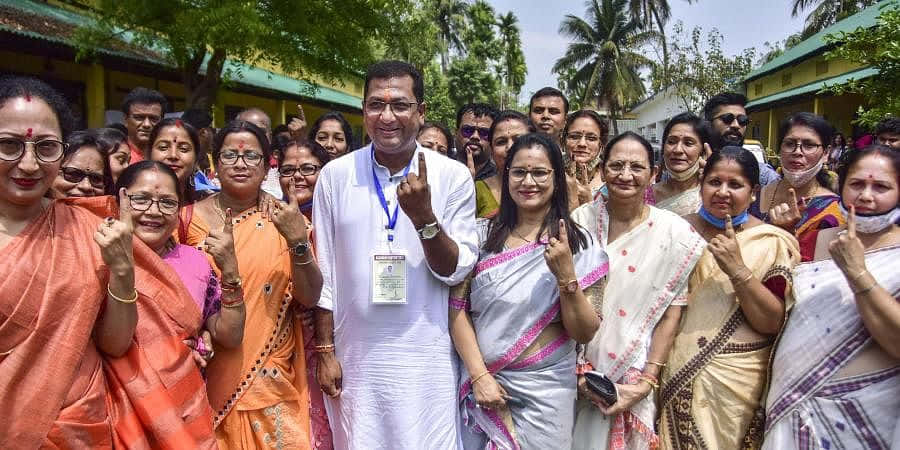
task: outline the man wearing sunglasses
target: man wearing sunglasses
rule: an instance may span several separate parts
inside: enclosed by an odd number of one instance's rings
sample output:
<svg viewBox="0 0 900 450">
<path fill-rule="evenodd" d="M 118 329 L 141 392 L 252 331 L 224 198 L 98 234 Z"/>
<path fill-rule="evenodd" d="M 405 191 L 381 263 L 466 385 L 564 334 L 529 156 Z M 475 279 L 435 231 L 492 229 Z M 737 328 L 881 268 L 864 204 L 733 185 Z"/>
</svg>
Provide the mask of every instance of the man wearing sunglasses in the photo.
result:
<svg viewBox="0 0 900 450">
<path fill-rule="evenodd" d="M 492 160 L 492 150 L 490 144 L 490 129 L 497 114 L 496 109 L 491 105 L 480 103 L 471 103 L 462 106 L 457 113 L 456 156 L 461 163 L 468 164 L 470 154 L 473 165 L 469 169 L 474 170 L 473 177 L 475 181 L 491 177 L 497 173 Z"/>
</svg>

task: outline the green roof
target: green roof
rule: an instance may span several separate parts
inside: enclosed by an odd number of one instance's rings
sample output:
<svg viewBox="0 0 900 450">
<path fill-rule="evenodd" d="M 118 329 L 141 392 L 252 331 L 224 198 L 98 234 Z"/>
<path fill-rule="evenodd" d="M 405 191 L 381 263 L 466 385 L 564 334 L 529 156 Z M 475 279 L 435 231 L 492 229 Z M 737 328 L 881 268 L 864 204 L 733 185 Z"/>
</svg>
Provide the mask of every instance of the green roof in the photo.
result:
<svg viewBox="0 0 900 450">
<path fill-rule="evenodd" d="M 877 74 L 878 70 L 870 67 L 857 70 L 823 80 L 816 81 L 782 92 L 757 99 L 750 102 L 745 106 L 747 109 L 771 103 L 780 100 L 812 92 L 817 92 L 826 87 L 845 83 L 851 79 L 863 79 Z"/>
<path fill-rule="evenodd" d="M 897 0 L 884 0 L 840 21 L 807 38 L 777 57 L 748 74 L 744 79 L 745 83 L 749 81 L 775 71 L 796 61 L 825 50 L 826 46 L 825 35 L 842 32 L 851 32 L 861 27 L 866 28 L 874 26 L 883 6 L 897 2 Z"/>
<path fill-rule="evenodd" d="M 247 86 L 261 88 L 292 95 L 296 95 L 324 102 L 349 107 L 360 111 L 362 98 L 326 86 L 316 86 L 310 83 L 233 60 L 227 60 L 225 69 L 238 73 L 238 77 L 233 81 Z M 28 0 L 4 0 L 3 5 L 31 14 L 73 26 L 82 26 L 89 24 L 90 18 L 81 14 L 45 3 Z M 100 48 L 99 53 L 150 63 L 175 70 L 173 65 L 161 57 L 152 57 L 151 53 L 158 53 L 158 49 L 148 49 L 144 52 L 127 51 L 107 48 Z M 0 24 L 0 30 L 22 35 L 31 38 L 55 42 L 70 46 L 74 46 L 68 34 L 45 34 Z M 131 43 L 133 34 L 126 32 L 119 35 L 125 43 Z"/>
</svg>

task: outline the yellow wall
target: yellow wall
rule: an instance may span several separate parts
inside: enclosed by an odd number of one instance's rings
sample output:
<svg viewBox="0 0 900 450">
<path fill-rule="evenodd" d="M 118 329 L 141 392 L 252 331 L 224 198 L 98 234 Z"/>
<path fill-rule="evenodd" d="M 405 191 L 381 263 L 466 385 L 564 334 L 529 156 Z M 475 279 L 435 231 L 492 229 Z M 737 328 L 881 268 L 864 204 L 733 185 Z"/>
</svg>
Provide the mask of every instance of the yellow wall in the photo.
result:
<svg viewBox="0 0 900 450">
<path fill-rule="evenodd" d="M 826 79 L 856 70 L 863 66 L 844 60 L 832 60 L 827 62 L 829 70 L 816 76 L 817 63 L 825 61 L 823 54 L 812 58 L 796 62 L 796 64 L 784 67 L 773 73 L 750 81 L 746 83 L 747 96 L 750 101 L 805 85 L 814 81 Z M 790 72 L 791 80 L 790 84 L 783 86 L 783 76 Z M 757 94 L 757 88 L 761 84 L 761 91 Z"/>
<path fill-rule="evenodd" d="M 804 111 L 814 113 L 815 99 L 804 99 L 804 100 L 768 109 L 753 112 L 750 114 L 751 122 L 747 132 L 747 138 L 758 139 L 765 148 L 774 149 L 777 145 L 777 128 L 782 120 L 791 114 Z M 862 97 L 854 94 L 848 94 L 839 96 L 828 96 L 816 97 L 819 103 L 818 114 L 823 116 L 835 129 L 848 137 L 852 135 L 854 114 L 862 103 Z M 770 121 L 770 111 L 775 114 Z M 774 124 L 773 128 L 768 127 L 770 123 Z"/>
</svg>

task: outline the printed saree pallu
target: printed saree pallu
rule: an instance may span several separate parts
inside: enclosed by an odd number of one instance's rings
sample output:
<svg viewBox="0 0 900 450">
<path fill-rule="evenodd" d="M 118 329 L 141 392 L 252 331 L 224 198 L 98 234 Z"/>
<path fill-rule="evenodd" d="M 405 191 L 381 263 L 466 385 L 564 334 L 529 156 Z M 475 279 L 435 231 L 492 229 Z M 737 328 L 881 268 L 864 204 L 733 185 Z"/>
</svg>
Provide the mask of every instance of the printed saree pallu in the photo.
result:
<svg viewBox="0 0 900 450">
<path fill-rule="evenodd" d="M 662 373 L 659 397 L 660 417 L 658 429 L 661 449 L 722 449 L 757 448 L 762 438 L 763 413 L 762 408 L 769 359 L 774 338 L 763 338 L 753 342 L 744 342 L 734 338 L 745 319 L 735 297 L 733 286 L 707 248 L 689 280 L 689 300 L 682 317 L 682 322 L 667 364 Z M 790 308 L 791 269 L 799 260 L 799 251 L 796 240 L 791 234 L 775 226 L 763 224 L 738 232 L 737 237 L 744 262 L 757 279 L 786 300 L 786 311 Z"/>
<path fill-rule="evenodd" d="M 309 430 L 309 398 L 307 389 L 302 327 L 290 293 L 292 265 L 287 245 L 272 222 L 263 218 L 259 212 L 252 210 L 236 218 L 233 230 L 235 248 L 243 289 L 246 312 L 243 342 L 235 349 L 216 348 L 215 356 L 207 367 L 207 392 L 213 409 L 217 443 L 220 449 L 269 447 L 305 449 L 310 447 Z M 188 244 L 205 251 L 204 239 L 209 235 L 209 226 L 195 213 L 188 234 Z"/>
<path fill-rule="evenodd" d="M 544 243 L 537 242 L 500 253 L 482 256 L 474 271 L 468 298 L 457 288 L 451 295 L 450 306 L 469 311 L 486 367 L 515 401 L 500 411 L 476 407 L 469 374 L 463 370 L 460 376 L 459 397 L 465 448 L 529 449 L 569 448 L 574 418 L 573 409 L 576 392 L 575 367 L 575 343 L 564 332 L 530 355 L 521 358 L 522 352 L 532 344 L 549 324 L 560 321 L 560 298 L 556 279 L 547 266 L 544 257 Z M 609 270 L 606 255 L 596 241 L 575 255 L 575 269 L 582 289 L 587 289 L 600 281 Z"/>
<path fill-rule="evenodd" d="M 766 429 L 764 449 L 887 449 L 900 447 L 900 434 L 897 426 L 900 415 L 900 366 L 875 368 L 867 372 L 839 378 L 837 374 L 869 345 L 876 345 L 862 321 L 855 298 L 844 275 L 831 259 L 801 265 L 794 270 L 795 304 L 776 351 L 772 368 L 772 382 L 766 406 Z M 871 251 L 866 254 L 866 266 L 877 282 L 896 298 L 900 292 L 900 273 L 895 264 L 900 256 L 900 245 Z"/>
</svg>

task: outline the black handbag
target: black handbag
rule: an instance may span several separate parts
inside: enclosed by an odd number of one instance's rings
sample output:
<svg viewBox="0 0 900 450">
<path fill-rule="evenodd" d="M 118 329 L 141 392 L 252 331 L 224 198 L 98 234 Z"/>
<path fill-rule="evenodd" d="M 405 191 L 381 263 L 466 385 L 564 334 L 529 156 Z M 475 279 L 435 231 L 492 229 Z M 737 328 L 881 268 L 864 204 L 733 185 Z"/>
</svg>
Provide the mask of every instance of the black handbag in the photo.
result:
<svg viewBox="0 0 900 450">
<path fill-rule="evenodd" d="M 616 403 L 618 398 L 617 389 L 614 383 L 605 375 L 595 371 L 587 371 L 584 375 L 588 387 L 593 393 L 597 395 L 609 406 L 611 406 Z"/>
</svg>

